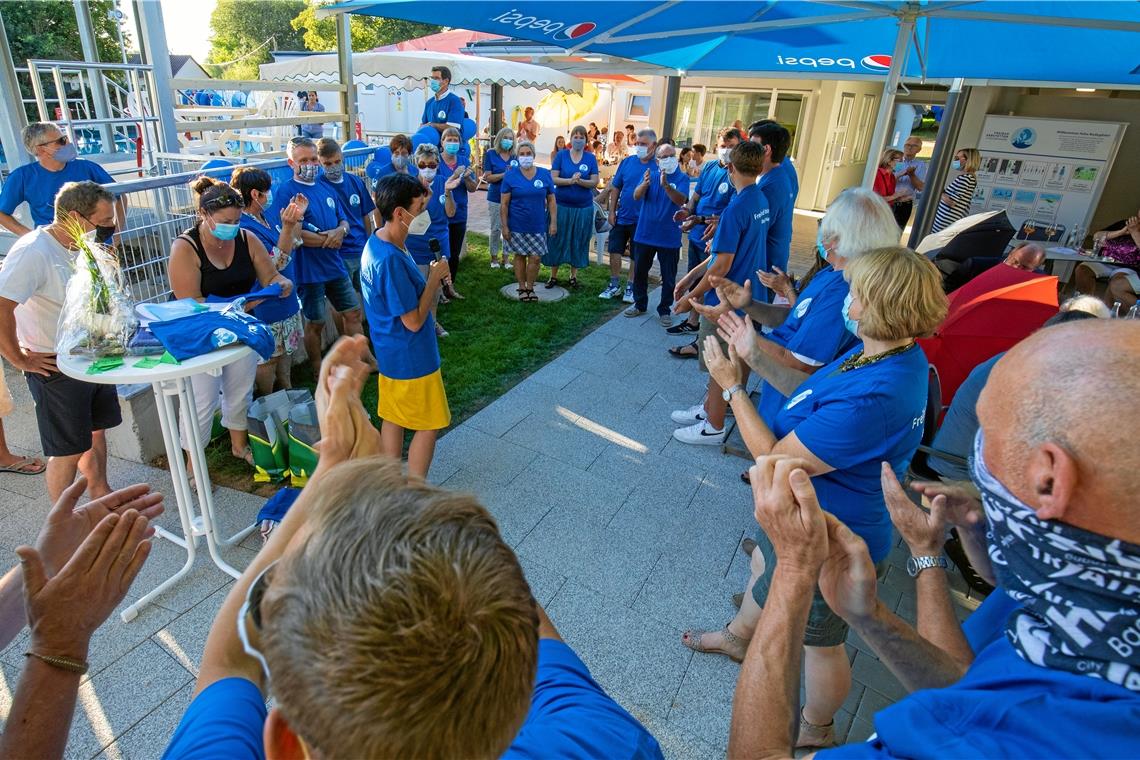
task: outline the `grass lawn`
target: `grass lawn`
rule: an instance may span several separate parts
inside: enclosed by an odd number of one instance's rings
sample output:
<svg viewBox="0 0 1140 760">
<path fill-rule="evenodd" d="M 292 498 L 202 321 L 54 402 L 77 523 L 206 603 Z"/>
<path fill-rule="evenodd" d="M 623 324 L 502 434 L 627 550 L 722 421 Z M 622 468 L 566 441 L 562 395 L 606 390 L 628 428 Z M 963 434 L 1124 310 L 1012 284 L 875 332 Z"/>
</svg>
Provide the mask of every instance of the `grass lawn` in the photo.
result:
<svg viewBox="0 0 1140 760">
<path fill-rule="evenodd" d="M 451 335 L 440 340 L 443 376 L 452 413 L 452 426 L 458 425 L 558 355 L 624 307 L 620 300 L 602 300 L 596 297 L 608 284 L 609 268 L 593 265 L 579 272 L 581 287 L 564 300 L 553 303 L 522 303 L 504 298 L 498 289 L 514 280 L 513 272 L 489 268 L 488 240 L 484 235 L 469 233 L 467 239 L 468 253 L 462 260 L 455 287 L 465 298 L 440 307 L 437 317 Z M 222 437 L 209 446 L 207 456 L 212 479 L 218 484 L 263 495 L 270 495 L 276 486 L 254 484 L 248 466 L 230 456 L 228 437 Z M 307 362 L 293 369 L 294 387 L 315 387 Z M 361 397 L 365 406 L 375 420 L 377 389 L 375 380 L 370 380 Z M 545 267 L 540 275 L 540 289 L 549 273 Z M 559 272 L 563 283 L 570 273 L 567 267 Z"/>
</svg>

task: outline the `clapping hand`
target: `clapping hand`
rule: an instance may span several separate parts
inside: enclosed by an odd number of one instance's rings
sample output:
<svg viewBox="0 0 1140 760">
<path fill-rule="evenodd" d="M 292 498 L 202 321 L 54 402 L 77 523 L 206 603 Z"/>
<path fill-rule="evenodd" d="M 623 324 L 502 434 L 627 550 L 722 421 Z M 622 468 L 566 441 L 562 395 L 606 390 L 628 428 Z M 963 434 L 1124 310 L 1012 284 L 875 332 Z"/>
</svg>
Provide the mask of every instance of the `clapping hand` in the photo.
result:
<svg viewBox="0 0 1140 760">
<path fill-rule="evenodd" d="M 341 337 L 323 358 L 315 396 L 321 433 L 319 468 L 326 469 L 346 460 L 376 455 L 381 452 L 380 434 L 371 421 L 360 400 L 360 395 L 374 364 L 365 336 Z M 440 266 L 439 262 L 434 262 L 431 277 Z M 442 269 L 447 271 L 447 265 L 443 262 Z"/>
<path fill-rule="evenodd" d="M 711 247 L 711 242 L 715 234 L 715 232 L 719 224 L 719 217 L 710 217 L 712 218 L 707 218 L 705 231 L 701 239 L 708 242 Z M 708 247 L 706 250 L 710 250 Z"/>
<path fill-rule="evenodd" d="M 691 307 L 700 315 L 713 322 L 717 322 L 720 316 L 731 311 L 731 307 L 722 297 L 715 306 L 707 305 L 700 301 L 694 300 Z"/>
<path fill-rule="evenodd" d="M 744 309 L 752 303 L 751 281 L 747 280 L 741 285 L 726 277 L 712 275 L 709 283 L 714 287 L 721 302 L 727 302 L 733 309 Z"/>
<path fill-rule="evenodd" d="M 777 571 L 783 570 L 815 580 L 828 556 L 828 533 L 826 521 L 807 472 L 809 465 L 805 460 L 781 455 L 760 456 L 749 472 L 753 494 L 756 520 L 772 542 L 776 555 Z"/>
<path fill-rule="evenodd" d="M 767 288 L 780 295 L 791 300 L 790 296 L 793 292 L 793 287 L 791 279 L 785 272 L 778 267 L 772 266 L 772 272 L 765 272 L 761 270 L 756 271 L 757 276 L 761 283 Z"/>
<path fill-rule="evenodd" d="M 36 550 L 42 559 L 47 576 L 54 576 L 71 558 L 84 540 L 101 521 L 112 514 L 120 514 L 132 509 L 151 520 L 162 514 L 164 510 L 162 494 L 153 492 L 148 484 L 137 484 L 121 489 L 77 507 L 78 501 L 85 491 L 88 481 L 81 475 L 74 483 L 64 490 L 49 512 L 36 543 Z M 147 538 L 154 533 L 153 528 L 146 533 Z"/>
<path fill-rule="evenodd" d="M 886 505 L 892 521 L 909 548 L 912 555 L 919 556 L 940 554 L 945 543 L 947 526 L 946 521 L 946 498 L 942 494 L 932 500 L 930 512 L 925 512 L 907 496 L 889 463 L 881 462 L 881 484 Z"/>
<path fill-rule="evenodd" d="M 733 346 L 729 344 L 727 357 L 721 348 L 716 336 L 709 335 L 705 338 L 704 347 L 704 361 L 710 375 L 722 389 L 728 389 L 741 383 L 742 372 L 738 356 Z"/>
<path fill-rule="evenodd" d="M 694 299 L 690 296 L 683 296 L 675 301 L 672 312 L 676 315 L 686 314 L 694 307 Z"/>
<path fill-rule="evenodd" d="M 877 574 L 865 542 L 831 513 L 823 513 L 826 521 L 828 554 L 820 570 L 818 581 L 820 590 L 829 607 L 847 622 L 853 622 L 870 618 L 877 609 L 879 602 L 877 594 Z"/>
<path fill-rule="evenodd" d="M 456 170 L 445 182 L 444 187 L 446 191 L 452 191 L 458 187 L 462 181 L 464 168 L 465 167 L 459 166 Z"/>
<path fill-rule="evenodd" d="M 730 310 L 719 316 L 717 322 L 717 330 L 718 334 L 738 356 L 748 357 L 758 340 L 758 336 L 751 320 L 741 318 Z"/>
<path fill-rule="evenodd" d="M 648 168 L 644 173 L 641 184 L 646 186 L 650 183 L 651 177 L 651 172 Z"/>
<path fill-rule="evenodd" d="M 298 224 L 303 220 L 307 208 L 308 202 L 305 196 L 298 194 L 294 198 L 280 213 L 280 219 L 283 226 L 289 226 Z"/>
<path fill-rule="evenodd" d="M 965 487 L 938 482 L 916 481 L 911 484 L 911 489 L 930 500 L 932 515 L 935 507 L 935 502 L 939 502 L 939 512 L 944 522 L 959 528 L 972 529 L 984 523 L 985 518 L 978 494 Z"/>
</svg>

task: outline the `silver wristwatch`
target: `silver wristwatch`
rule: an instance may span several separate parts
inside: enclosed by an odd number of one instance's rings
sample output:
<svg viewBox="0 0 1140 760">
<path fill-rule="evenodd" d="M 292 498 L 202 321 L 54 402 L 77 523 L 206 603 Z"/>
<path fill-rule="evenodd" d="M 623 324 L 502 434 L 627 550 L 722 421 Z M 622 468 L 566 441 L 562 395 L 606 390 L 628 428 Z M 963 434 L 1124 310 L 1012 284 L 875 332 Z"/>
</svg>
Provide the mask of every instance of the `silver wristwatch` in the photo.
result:
<svg viewBox="0 0 1140 760">
<path fill-rule="evenodd" d="M 937 556 L 912 556 L 907 559 L 906 566 L 906 570 L 911 577 L 917 577 L 923 570 L 936 567 L 946 570 L 948 567 L 948 562 L 944 556 L 939 555 Z"/>
<path fill-rule="evenodd" d="M 729 388 L 722 391 L 722 397 L 725 402 L 731 402 L 732 397 L 736 392 L 745 390 L 744 385 L 738 383 Z"/>
</svg>

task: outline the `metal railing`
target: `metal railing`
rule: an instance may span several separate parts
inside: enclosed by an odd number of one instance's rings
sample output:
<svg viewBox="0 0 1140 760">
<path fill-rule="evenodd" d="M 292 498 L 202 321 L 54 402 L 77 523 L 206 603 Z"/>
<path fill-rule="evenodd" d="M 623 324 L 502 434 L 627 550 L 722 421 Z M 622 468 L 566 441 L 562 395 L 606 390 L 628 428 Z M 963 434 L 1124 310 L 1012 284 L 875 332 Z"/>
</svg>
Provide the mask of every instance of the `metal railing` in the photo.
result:
<svg viewBox="0 0 1140 760">
<path fill-rule="evenodd" d="M 227 180 L 236 166 L 255 166 L 268 172 L 276 185 L 293 176 L 287 159 L 253 160 L 234 158 L 232 166 L 205 169 L 197 165 L 200 157 L 184 156 L 181 166 L 173 155 L 167 162 L 168 169 L 186 169 L 177 173 L 109 184 L 104 186 L 127 202 L 126 222 L 120 225 L 118 250 L 122 271 L 134 302 L 156 302 L 168 300 L 171 294 L 167 273 L 167 261 L 173 240 L 196 223 L 197 203 L 188 183 L 203 174 Z M 373 147 L 349 149 L 343 152 L 346 170 L 363 177 L 366 164 L 374 151 Z"/>
</svg>

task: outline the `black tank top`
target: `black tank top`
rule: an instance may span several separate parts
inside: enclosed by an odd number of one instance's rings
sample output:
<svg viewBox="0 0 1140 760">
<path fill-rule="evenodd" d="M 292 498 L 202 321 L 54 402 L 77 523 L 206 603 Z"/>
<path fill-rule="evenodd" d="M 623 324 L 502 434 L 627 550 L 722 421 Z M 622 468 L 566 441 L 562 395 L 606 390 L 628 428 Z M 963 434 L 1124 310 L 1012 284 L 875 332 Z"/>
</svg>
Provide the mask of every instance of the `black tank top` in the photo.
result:
<svg viewBox="0 0 1140 760">
<path fill-rule="evenodd" d="M 200 291 L 203 297 L 213 296 L 228 298 L 244 295 L 252 291 L 257 279 L 250 255 L 245 230 L 242 230 L 234 240 L 234 253 L 230 265 L 221 270 L 211 262 L 204 251 L 198 227 L 196 226 L 184 232 L 180 237 L 190 243 L 196 251 L 200 262 L 201 282 Z"/>
</svg>

